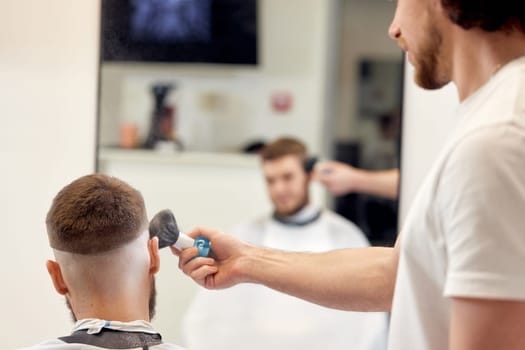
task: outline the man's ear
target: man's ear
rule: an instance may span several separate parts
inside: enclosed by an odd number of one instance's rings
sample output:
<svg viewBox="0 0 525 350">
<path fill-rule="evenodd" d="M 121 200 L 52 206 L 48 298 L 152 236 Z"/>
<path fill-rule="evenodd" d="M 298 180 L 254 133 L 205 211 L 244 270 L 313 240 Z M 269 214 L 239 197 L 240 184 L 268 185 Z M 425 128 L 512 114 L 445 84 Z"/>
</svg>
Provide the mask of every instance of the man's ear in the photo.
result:
<svg viewBox="0 0 525 350">
<path fill-rule="evenodd" d="M 150 258 L 150 272 L 151 274 L 155 274 L 159 271 L 160 267 L 160 259 L 159 252 L 158 237 L 152 237 L 148 242 L 148 247 Z"/>
<path fill-rule="evenodd" d="M 68 289 L 66 285 L 59 265 L 57 262 L 51 260 L 47 260 L 46 265 L 47 269 L 53 283 L 55 289 L 60 295 L 64 295 L 68 293 Z"/>
</svg>

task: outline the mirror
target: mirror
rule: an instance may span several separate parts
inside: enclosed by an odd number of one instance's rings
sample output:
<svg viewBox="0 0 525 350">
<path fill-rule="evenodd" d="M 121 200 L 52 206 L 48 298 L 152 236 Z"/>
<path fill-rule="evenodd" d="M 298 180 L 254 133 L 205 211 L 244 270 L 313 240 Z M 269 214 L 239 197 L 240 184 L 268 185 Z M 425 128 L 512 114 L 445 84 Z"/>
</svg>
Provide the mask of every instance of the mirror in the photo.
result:
<svg viewBox="0 0 525 350">
<path fill-rule="evenodd" d="M 403 80 L 403 56 L 396 43 L 388 37 L 387 31 L 393 16 L 394 4 L 383 1 L 345 0 L 339 3 L 340 8 L 339 71 L 336 92 L 336 129 L 334 149 L 334 158 L 358 168 L 374 171 L 399 168 Z M 365 233 L 373 245 L 392 246 L 397 236 L 398 201 L 365 194 L 352 193 L 335 199 L 334 206 L 336 211 L 358 225 Z"/>
<path fill-rule="evenodd" d="M 403 58 L 397 45 L 387 37 L 387 29 L 394 12 L 394 4 L 383 0 L 280 0 L 164 1 L 166 7 L 154 8 L 163 1 L 102 0 L 102 15 L 97 170 L 118 177 L 141 190 L 150 216 L 167 207 L 174 212 L 183 232 L 199 224 L 228 231 L 241 221 L 272 211 L 257 156 L 246 152 L 252 146 L 285 134 L 303 140 L 311 154 L 325 159 L 337 159 L 357 167 L 374 169 L 398 167 Z M 360 226 L 373 244 L 391 245 L 397 231 L 397 202 L 354 193 L 333 200 L 319 184 L 312 184 L 312 202 L 330 207 Z M 170 267 L 161 270 L 158 280 L 159 311 L 155 324 L 168 341 L 179 342 L 182 317 L 197 288 L 187 277 L 172 271 L 169 252 L 163 250 L 163 262 Z M 194 20 L 175 25 L 168 13 L 182 13 L 204 24 L 194 29 Z M 232 23 L 243 29 L 232 30 Z"/>
</svg>

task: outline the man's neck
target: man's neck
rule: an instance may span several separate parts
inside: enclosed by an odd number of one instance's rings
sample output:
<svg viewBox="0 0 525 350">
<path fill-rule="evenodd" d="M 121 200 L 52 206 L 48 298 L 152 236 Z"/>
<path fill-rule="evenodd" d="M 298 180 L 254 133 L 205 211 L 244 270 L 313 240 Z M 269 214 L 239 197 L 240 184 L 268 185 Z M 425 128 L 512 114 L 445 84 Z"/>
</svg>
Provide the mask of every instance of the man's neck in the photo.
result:
<svg viewBox="0 0 525 350">
<path fill-rule="evenodd" d="M 149 299 L 147 295 L 141 295 L 132 291 L 127 291 L 121 293 L 104 296 L 96 296 L 80 295 L 74 300 L 70 301 L 75 316 L 78 320 L 90 318 L 96 318 L 111 321 L 116 321 L 127 322 L 139 320 L 149 321 Z"/>
<path fill-rule="evenodd" d="M 452 79 L 457 87 L 460 101 L 464 100 L 474 93 L 485 84 L 504 66 L 511 61 L 520 57 L 525 56 L 525 34 L 517 31 L 513 31 L 509 33 L 499 32 L 490 33 L 482 31 L 481 29 L 473 29 L 466 31 L 459 28 L 455 28 L 456 34 L 455 44 L 452 48 L 452 68 L 453 66 Z"/>
<path fill-rule="evenodd" d="M 282 215 L 276 212 L 273 213 L 273 218 L 279 222 L 286 225 L 297 226 L 302 226 L 307 225 L 316 221 L 321 215 L 321 211 L 318 207 L 307 204 L 293 214 L 289 215 Z"/>
</svg>

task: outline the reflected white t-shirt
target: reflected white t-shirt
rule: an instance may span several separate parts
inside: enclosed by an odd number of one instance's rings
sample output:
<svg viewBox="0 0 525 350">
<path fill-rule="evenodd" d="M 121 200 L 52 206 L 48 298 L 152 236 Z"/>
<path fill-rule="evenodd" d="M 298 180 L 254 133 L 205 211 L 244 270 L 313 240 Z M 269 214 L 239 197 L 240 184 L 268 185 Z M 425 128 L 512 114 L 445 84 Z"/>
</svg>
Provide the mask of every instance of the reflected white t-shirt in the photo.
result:
<svg viewBox="0 0 525 350">
<path fill-rule="evenodd" d="M 461 104 L 459 112 L 459 126 L 452 133 L 451 139 L 434 165 L 414 201 L 402 230 L 400 258 L 393 304 L 389 344 L 390 350 L 443 350 L 448 348 L 450 309 L 450 297 L 466 297 L 525 301 L 525 57 L 507 64 L 479 90 Z"/>
</svg>

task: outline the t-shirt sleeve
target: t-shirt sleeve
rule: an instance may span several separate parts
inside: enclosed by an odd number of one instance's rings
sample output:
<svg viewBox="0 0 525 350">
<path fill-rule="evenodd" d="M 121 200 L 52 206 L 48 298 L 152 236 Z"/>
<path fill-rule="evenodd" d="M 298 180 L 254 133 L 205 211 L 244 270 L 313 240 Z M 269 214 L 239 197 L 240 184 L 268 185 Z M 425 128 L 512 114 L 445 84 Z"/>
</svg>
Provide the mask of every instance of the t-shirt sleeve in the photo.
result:
<svg viewBox="0 0 525 350">
<path fill-rule="evenodd" d="M 447 296 L 517 300 L 525 300 L 525 130 L 515 125 L 508 124 L 476 131 L 463 140 L 451 154 L 443 170 L 436 194 L 436 201 L 441 225 L 443 230 L 446 250 L 448 260 L 444 293 Z"/>
</svg>

